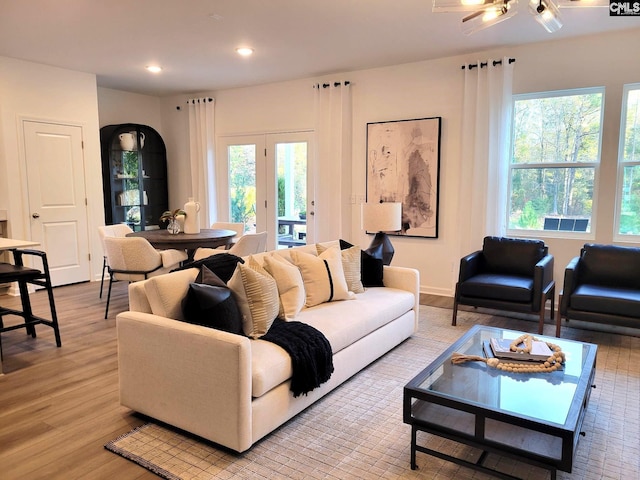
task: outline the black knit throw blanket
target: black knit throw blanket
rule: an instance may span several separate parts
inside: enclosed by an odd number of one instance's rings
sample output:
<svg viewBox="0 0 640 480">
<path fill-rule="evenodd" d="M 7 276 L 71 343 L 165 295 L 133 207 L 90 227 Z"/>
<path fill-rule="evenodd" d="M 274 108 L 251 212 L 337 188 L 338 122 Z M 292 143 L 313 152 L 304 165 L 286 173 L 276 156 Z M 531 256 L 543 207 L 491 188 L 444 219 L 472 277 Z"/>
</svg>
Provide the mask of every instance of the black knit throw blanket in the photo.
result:
<svg viewBox="0 0 640 480">
<path fill-rule="evenodd" d="M 266 334 L 261 339 L 277 344 L 285 350 L 291 357 L 293 371 L 290 388 L 295 397 L 306 394 L 330 379 L 334 370 L 332 358 L 332 351 L 330 343 L 322 333 L 310 325 L 296 321 L 286 321 L 277 318 Z"/>
</svg>

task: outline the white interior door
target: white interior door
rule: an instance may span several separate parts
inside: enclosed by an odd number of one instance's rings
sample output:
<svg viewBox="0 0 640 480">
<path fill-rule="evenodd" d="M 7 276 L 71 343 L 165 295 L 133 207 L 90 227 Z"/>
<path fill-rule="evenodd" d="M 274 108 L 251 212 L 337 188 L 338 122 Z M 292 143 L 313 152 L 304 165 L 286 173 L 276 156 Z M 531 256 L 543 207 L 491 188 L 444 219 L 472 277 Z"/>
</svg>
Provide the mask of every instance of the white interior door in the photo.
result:
<svg viewBox="0 0 640 480">
<path fill-rule="evenodd" d="M 28 121 L 23 121 L 24 134 L 31 240 L 39 242 L 47 255 L 53 285 L 62 285 L 90 280 L 89 242 L 87 228 L 87 212 L 82 139 L 82 129 L 78 126 Z"/>
</svg>

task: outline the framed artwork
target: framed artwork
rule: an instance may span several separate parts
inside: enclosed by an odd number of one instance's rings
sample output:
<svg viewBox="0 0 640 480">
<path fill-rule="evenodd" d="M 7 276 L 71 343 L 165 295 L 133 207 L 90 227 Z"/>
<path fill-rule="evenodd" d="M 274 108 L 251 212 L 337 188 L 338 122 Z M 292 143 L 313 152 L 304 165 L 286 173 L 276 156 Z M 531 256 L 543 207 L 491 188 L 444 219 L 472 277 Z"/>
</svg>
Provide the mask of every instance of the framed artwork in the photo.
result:
<svg viewBox="0 0 640 480">
<path fill-rule="evenodd" d="M 387 234 L 433 238 L 438 238 L 438 217 L 441 117 L 432 117 L 419 119 L 381 122 L 367 123 L 367 163 L 366 202 L 402 202 L 402 231 Z"/>
</svg>

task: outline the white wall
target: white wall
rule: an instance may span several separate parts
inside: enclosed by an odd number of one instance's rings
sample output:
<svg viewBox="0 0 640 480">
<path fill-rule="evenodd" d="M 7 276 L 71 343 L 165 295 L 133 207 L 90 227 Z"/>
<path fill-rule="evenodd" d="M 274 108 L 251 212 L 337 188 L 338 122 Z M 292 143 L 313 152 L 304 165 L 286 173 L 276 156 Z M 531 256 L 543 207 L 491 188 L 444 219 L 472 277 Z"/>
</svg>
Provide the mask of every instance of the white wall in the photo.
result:
<svg viewBox="0 0 640 480">
<path fill-rule="evenodd" d="M 95 75 L 62 69 L 4 57 L 0 57 L 0 209 L 7 209 L 9 237 L 31 239 L 24 153 L 21 122 L 25 119 L 80 125 L 83 134 L 86 190 L 88 203 L 90 251 L 92 256 L 92 278 L 100 274 L 103 255 L 96 227 L 104 224 L 96 85 Z"/>
<path fill-rule="evenodd" d="M 392 237 L 396 252 L 393 263 L 418 268 L 421 274 L 421 290 L 426 293 L 453 295 L 460 256 L 459 239 L 468 233 L 458 222 L 458 211 L 468 206 L 458 204 L 459 175 L 465 166 L 460 147 L 463 75 L 461 65 L 475 60 L 508 56 L 516 58 L 513 90 L 518 93 L 596 86 L 606 86 L 605 111 L 598 207 L 594 214 L 598 229 L 592 238 L 558 238 L 544 237 L 555 257 L 555 276 L 557 284 L 562 285 L 564 267 L 586 241 L 612 243 L 618 134 L 622 85 L 640 81 L 640 64 L 629 57 L 629 50 L 640 43 L 640 28 L 617 33 L 481 52 L 474 54 L 327 76 L 238 89 L 204 92 L 200 95 L 182 95 L 161 99 L 162 126 L 169 154 L 170 195 L 180 206 L 190 194 L 190 177 L 188 161 L 188 114 L 185 103 L 187 98 L 210 95 L 216 99 L 216 135 L 251 134 L 313 128 L 313 83 L 325 80 L 351 80 L 353 96 L 353 195 L 365 195 L 366 155 L 366 122 L 385 121 L 442 116 L 440 182 L 439 237 L 435 239 Z M 347 239 L 365 247 L 373 238 L 360 230 L 359 205 L 351 204 L 353 229 Z"/>
<path fill-rule="evenodd" d="M 157 97 L 104 88 L 98 88 L 97 92 L 98 96 L 99 120 L 100 127 L 117 124 L 129 123 L 133 123 L 145 125 L 152 127 L 162 136 L 161 100 Z"/>
</svg>

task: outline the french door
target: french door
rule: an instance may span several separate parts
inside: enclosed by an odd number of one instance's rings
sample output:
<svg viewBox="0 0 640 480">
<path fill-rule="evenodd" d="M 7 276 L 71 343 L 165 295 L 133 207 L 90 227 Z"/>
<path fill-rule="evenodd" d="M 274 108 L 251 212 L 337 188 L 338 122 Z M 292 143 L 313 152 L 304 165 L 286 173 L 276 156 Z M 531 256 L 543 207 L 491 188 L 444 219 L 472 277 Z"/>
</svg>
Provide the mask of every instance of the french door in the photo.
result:
<svg viewBox="0 0 640 480">
<path fill-rule="evenodd" d="M 223 194 L 218 199 L 220 207 L 218 218 L 223 221 L 241 222 L 245 224 L 245 232 L 255 232 L 268 231 L 267 249 L 286 248 L 313 242 L 313 194 L 310 163 L 312 132 L 291 132 L 287 133 L 219 137 L 217 158 L 223 160 L 220 164 L 218 188 Z"/>
</svg>

